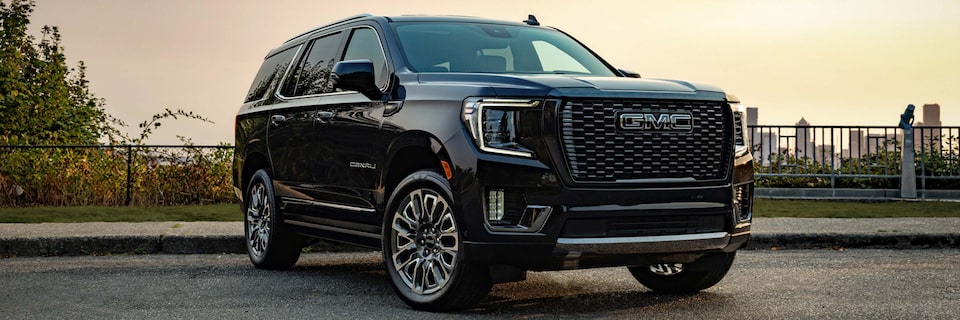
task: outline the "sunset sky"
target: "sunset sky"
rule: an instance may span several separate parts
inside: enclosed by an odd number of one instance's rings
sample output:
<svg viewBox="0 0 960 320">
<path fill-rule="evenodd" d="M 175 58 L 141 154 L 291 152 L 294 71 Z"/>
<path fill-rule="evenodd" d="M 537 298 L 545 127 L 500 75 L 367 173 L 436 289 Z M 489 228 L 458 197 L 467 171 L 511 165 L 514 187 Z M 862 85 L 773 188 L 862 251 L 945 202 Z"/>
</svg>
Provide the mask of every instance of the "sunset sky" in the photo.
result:
<svg viewBox="0 0 960 320">
<path fill-rule="evenodd" d="M 573 35 L 617 67 L 635 71 L 648 78 L 671 78 L 716 84 L 739 96 L 746 106 L 759 108 L 759 124 L 794 125 L 802 116 L 814 125 L 895 125 L 906 104 L 940 103 L 942 124 L 960 127 L 960 1 L 809 0 L 799 1 L 502 1 L 378 1 L 356 0 L 334 1 L 160 0 L 38 0 L 30 28 L 37 36 L 42 25 L 59 25 L 70 64 L 82 59 L 87 64 L 91 90 L 107 101 L 107 111 L 133 126 L 166 108 L 191 110 L 215 121 L 214 125 L 191 120 L 169 121 L 147 143 L 176 143 L 176 134 L 192 138 L 197 144 L 233 143 L 233 119 L 266 52 L 290 37 L 317 26 L 358 13 L 381 15 L 425 14 L 464 15 L 519 21 L 534 13 L 544 25 L 557 27 Z"/>
</svg>

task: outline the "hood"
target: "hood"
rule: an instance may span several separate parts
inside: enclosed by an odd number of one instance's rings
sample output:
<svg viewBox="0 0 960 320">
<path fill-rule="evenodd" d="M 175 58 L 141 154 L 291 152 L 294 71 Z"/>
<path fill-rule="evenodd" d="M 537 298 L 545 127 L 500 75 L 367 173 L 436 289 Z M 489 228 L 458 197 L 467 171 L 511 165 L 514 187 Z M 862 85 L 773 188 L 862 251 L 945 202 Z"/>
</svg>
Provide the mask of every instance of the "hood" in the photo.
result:
<svg viewBox="0 0 960 320">
<path fill-rule="evenodd" d="M 715 86 L 674 80 L 615 77 L 601 77 L 587 76 L 581 77 L 566 75 L 529 75 L 450 73 L 421 73 L 418 77 L 419 83 L 438 85 L 444 84 L 455 85 L 486 86 L 494 90 L 498 96 L 515 96 L 519 97 L 532 96 L 555 96 L 559 97 L 580 96 L 600 96 L 637 97 L 644 98 L 649 96 L 694 99 L 723 99 L 723 91 Z"/>
</svg>

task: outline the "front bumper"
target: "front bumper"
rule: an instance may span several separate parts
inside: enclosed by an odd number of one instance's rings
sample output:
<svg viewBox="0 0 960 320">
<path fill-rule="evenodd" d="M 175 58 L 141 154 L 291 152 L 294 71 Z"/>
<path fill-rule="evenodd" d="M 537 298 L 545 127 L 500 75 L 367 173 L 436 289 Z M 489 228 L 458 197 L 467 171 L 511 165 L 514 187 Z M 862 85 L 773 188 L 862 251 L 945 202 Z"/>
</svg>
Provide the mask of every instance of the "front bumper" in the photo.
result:
<svg viewBox="0 0 960 320">
<path fill-rule="evenodd" d="M 746 245 L 751 233 L 747 231 L 736 234 L 721 233 L 668 236 L 639 237 L 628 239 L 605 238 L 593 239 L 560 239 L 556 244 L 514 243 L 490 243 L 464 242 L 464 250 L 472 260 L 484 261 L 488 263 L 509 265 L 529 270 L 561 270 L 605 267 L 647 265 L 658 263 L 691 263 L 704 254 L 720 252 L 732 252 Z"/>
<path fill-rule="evenodd" d="M 752 158 L 748 155 L 735 160 L 729 180 L 709 183 L 655 183 L 597 187 L 568 186 L 547 166 L 531 166 L 525 161 L 497 161 L 499 157 L 479 157 L 476 179 L 462 184 L 458 200 L 467 232 L 463 245 L 468 259 L 513 266 L 529 270 L 552 270 L 641 265 L 656 263 L 690 263 L 706 253 L 732 252 L 746 245 L 750 237 L 751 221 L 749 214 L 743 215 L 736 200 L 738 187 L 753 185 Z M 534 232 L 502 232 L 493 228 L 486 220 L 485 194 L 492 188 L 519 193 L 526 205 L 552 207 L 550 215 Z M 748 196 L 746 204 L 752 205 L 752 197 Z"/>
</svg>

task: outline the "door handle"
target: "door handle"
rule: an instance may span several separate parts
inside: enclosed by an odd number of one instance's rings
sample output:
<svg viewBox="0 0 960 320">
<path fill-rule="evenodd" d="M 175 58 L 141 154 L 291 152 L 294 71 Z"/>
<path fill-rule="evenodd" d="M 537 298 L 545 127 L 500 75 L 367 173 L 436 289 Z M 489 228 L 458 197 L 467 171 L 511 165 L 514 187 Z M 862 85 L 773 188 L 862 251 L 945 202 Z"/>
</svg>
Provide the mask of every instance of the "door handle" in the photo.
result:
<svg viewBox="0 0 960 320">
<path fill-rule="evenodd" d="M 281 115 L 274 115 L 272 116 L 271 117 L 271 122 L 274 126 L 278 126 L 285 122 L 287 120 L 285 116 Z"/>
</svg>

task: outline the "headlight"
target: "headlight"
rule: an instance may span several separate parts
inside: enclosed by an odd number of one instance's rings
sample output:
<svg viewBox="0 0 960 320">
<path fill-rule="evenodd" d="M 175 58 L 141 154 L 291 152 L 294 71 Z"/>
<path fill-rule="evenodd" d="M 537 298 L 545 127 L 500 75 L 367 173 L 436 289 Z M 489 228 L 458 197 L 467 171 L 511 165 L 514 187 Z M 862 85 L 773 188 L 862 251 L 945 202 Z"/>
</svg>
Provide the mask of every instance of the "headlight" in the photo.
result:
<svg viewBox="0 0 960 320">
<path fill-rule="evenodd" d="M 731 103 L 731 107 L 733 112 L 734 132 L 735 152 L 737 156 L 741 156 L 750 152 L 749 135 L 746 134 L 747 128 L 747 117 L 746 108 L 738 103 Z"/>
<path fill-rule="evenodd" d="M 513 99 L 469 98 L 464 102 L 463 117 L 469 132 L 479 148 L 485 152 L 532 158 L 534 153 L 519 142 L 523 137 L 518 134 L 518 127 L 523 109 L 538 107 L 541 101 L 525 99 Z"/>
</svg>

